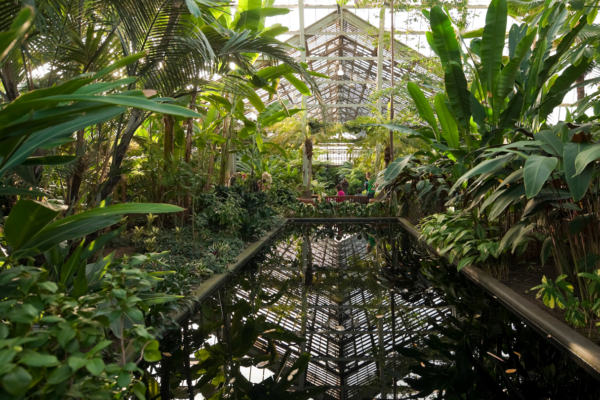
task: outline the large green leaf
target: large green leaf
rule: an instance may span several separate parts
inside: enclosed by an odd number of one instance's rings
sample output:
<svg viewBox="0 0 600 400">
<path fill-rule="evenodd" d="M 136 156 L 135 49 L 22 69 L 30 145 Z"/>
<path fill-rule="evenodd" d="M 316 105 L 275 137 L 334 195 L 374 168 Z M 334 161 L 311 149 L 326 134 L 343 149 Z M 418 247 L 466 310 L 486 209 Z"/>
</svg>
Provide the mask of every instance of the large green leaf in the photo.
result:
<svg viewBox="0 0 600 400">
<path fill-rule="evenodd" d="M 505 40 L 507 20 L 507 7 L 506 0 L 492 0 L 488 7 L 485 25 L 482 36 L 481 55 L 481 63 L 486 75 L 487 85 L 488 92 L 493 93 L 502 65 L 502 54 L 505 44 Z"/>
<path fill-rule="evenodd" d="M 12 23 L 10 28 L 8 31 L 0 33 L 0 65 L 2 65 L 4 61 L 11 52 L 18 47 L 32 24 L 34 17 L 34 12 L 33 8 L 29 6 L 25 6 Z"/>
<path fill-rule="evenodd" d="M 527 199 L 532 198 L 536 196 L 544 185 L 558 163 L 558 159 L 554 157 L 547 157 L 536 155 L 532 155 L 525 161 L 524 172 L 523 174 Z"/>
<path fill-rule="evenodd" d="M 428 122 L 434 131 L 437 139 L 439 142 L 440 136 L 439 131 L 433 110 L 431 106 L 421 90 L 416 84 L 412 82 L 408 82 L 407 87 L 409 93 L 416 105 L 421 118 Z"/>
<path fill-rule="evenodd" d="M 470 131 L 471 109 L 470 99 L 471 95 L 468 89 L 468 85 L 461 64 L 451 61 L 446 65 L 444 79 L 447 93 L 452 109 L 454 115 L 457 121 L 466 131 Z"/>
<path fill-rule="evenodd" d="M 16 250 L 20 249 L 23 245 L 50 223 L 61 212 L 62 208 L 56 207 L 49 204 L 27 199 L 20 199 L 11 210 L 4 226 L 4 234 L 8 244 Z"/>
<path fill-rule="evenodd" d="M 58 165 L 64 165 L 69 164 L 77 160 L 77 156 L 63 156 L 57 155 L 55 156 L 48 156 L 32 157 L 28 158 L 21 163 L 21 165 L 26 166 L 49 165 L 55 166 Z"/>
<path fill-rule="evenodd" d="M 408 155 L 406 156 L 398 158 L 391 163 L 389 165 L 386 169 L 383 175 L 383 182 L 381 183 L 381 187 L 385 186 L 394 180 L 404 169 L 412 158 L 412 155 Z"/>
<path fill-rule="evenodd" d="M 511 59 L 507 65 L 503 68 L 500 74 L 494 95 L 495 96 L 494 107 L 497 114 L 505 98 L 513 91 L 515 80 L 522 62 L 527 54 L 528 54 L 536 36 L 536 31 L 534 30 L 524 37 L 519 43 L 515 51 L 515 57 Z"/>
<path fill-rule="evenodd" d="M 32 235 L 28 241 L 21 246 L 22 252 L 15 253 L 15 257 L 22 257 L 33 253 L 46 251 L 58 243 L 68 240 L 79 238 L 103 228 L 113 225 L 121 220 L 121 215 L 125 214 L 144 213 L 156 213 L 179 212 L 184 210 L 182 208 L 166 204 L 128 203 L 93 209 L 58 220 L 46 226 L 36 234 Z"/>
<path fill-rule="evenodd" d="M 464 182 L 470 178 L 484 173 L 492 173 L 497 171 L 503 167 L 503 165 L 510 161 L 514 156 L 513 154 L 509 154 L 501 157 L 486 160 L 482 162 L 461 176 L 453 186 L 451 191 L 453 191 Z"/>
<path fill-rule="evenodd" d="M 310 96 L 311 94 L 310 90 L 306 84 L 292 74 L 287 74 L 283 75 L 288 82 L 293 86 L 303 95 Z"/>
<path fill-rule="evenodd" d="M 526 189 L 524 185 L 515 185 L 506 189 L 502 194 L 498 196 L 494 203 L 489 215 L 489 219 L 492 220 L 496 219 L 504 210 L 514 202 L 524 196 Z"/>
<path fill-rule="evenodd" d="M 593 165 L 588 165 L 579 172 L 577 172 L 576 165 L 576 161 L 579 155 L 592 146 L 588 143 L 581 143 L 567 142 L 564 147 L 563 156 L 565 178 L 574 201 L 576 202 L 582 199 L 589 187 L 592 179 L 593 171 Z"/>
<path fill-rule="evenodd" d="M 49 197 L 46 193 L 36 190 L 30 190 L 21 188 L 5 187 L 0 187 L 0 196 L 26 196 L 45 197 Z"/>
<path fill-rule="evenodd" d="M 555 53 L 551 56 L 544 60 L 543 67 L 537 76 L 537 85 L 540 86 L 545 83 L 553 70 L 558 65 L 561 58 L 569 50 L 581 31 L 587 24 L 587 16 L 584 14 L 581 18 L 578 24 L 565 35 L 557 47 Z"/>
<path fill-rule="evenodd" d="M 84 101 L 96 102 L 137 108 L 169 115 L 178 116 L 188 118 L 200 118 L 202 115 L 187 108 L 169 104 L 164 104 L 151 100 L 145 98 L 119 95 L 86 95 L 72 94 L 70 95 L 63 95 L 51 96 L 41 99 L 33 101 L 28 105 L 33 108 L 40 105 L 44 105 L 61 102 Z"/>
<path fill-rule="evenodd" d="M 580 62 L 577 66 L 571 65 L 565 69 L 561 75 L 556 80 L 548 92 L 544 97 L 544 101 L 540 108 L 540 118 L 544 120 L 552 113 L 557 106 L 561 104 L 565 95 L 570 89 L 572 84 L 583 74 L 588 70 L 591 60 L 592 59 L 587 59 Z"/>
<path fill-rule="evenodd" d="M 436 50 L 443 67 L 449 62 L 452 61 L 462 64 L 459 46 L 451 21 L 444 11 L 440 6 L 435 6 L 431 8 L 430 17 L 430 23 Z"/>
<path fill-rule="evenodd" d="M 524 96 L 519 90 L 511 99 L 508 104 L 506 108 L 500 115 L 498 125 L 498 129 L 510 128 L 514 126 L 517 121 L 519 121 L 521 115 L 521 111 L 523 106 Z"/>
<path fill-rule="evenodd" d="M 534 134 L 534 138 L 537 140 L 540 140 L 546 143 L 553 151 L 557 156 L 562 158 L 563 156 L 564 145 L 561 139 L 553 132 L 549 130 L 545 130 Z"/>
<path fill-rule="evenodd" d="M 454 118 L 446 106 L 445 101 L 445 96 L 439 92 L 434 99 L 434 104 L 438 118 L 442 129 L 441 134 L 451 148 L 458 149 L 460 145 L 459 139 L 458 128 L 454 119 Z"/>
<path fill-rule="evenodd" d="M 26 142 L 16 149 L 8 160 L 2 160 L 2 167 L 0 170 L 1 177 L 8 169 L 20 164 L 22 162 L 37 149 L 47 144 L 67 137 L 76 131 L 98 123 L 103 122 L 120 114 L 126 110 L 124 107 L 107 107 L 90 111 L 74 119 L 65 121 L 41 130 L 30 132 Z"/>
<path fill-rule="evenodd" d="M 580 152 L 577 156 L 575 162 L 576 174 L 580 174 L 590 163 L 595 161 L 600 158 L 600 144 L 596 144 L 591 146 L 590 146 Z"/>
<path fill-rule="evenodd" d="M 259 28 L 261 16 L 261 12 L 262 4 L 261 0 L 240 0 L 238 4 L 238 11 L 240 14 L 240 16 L 236 26 L 236 30 L 240 31 L 245 30 L 249 30 L 255 33 Z"/>
<path fill-rule="evenodd" d="M 265 107 L 264 103 L 260 97 L 256 92 L 251 90 L 246 95 L 250 103 L 255 107 L 258 112 L 260 112 L 264 111 Z"/>
</svg>

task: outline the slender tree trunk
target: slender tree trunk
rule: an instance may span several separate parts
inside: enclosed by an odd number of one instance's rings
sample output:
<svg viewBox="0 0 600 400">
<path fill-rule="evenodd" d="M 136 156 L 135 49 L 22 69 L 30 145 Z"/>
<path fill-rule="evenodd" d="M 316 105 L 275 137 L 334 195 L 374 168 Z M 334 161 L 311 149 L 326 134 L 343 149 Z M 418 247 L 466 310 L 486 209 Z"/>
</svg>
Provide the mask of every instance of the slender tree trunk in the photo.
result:
<svg viewBox="0 0 600 400">
<path fill-rule="evenodd" d="M 103 200 L 107 198 L 114 188 L 119 182 L 121 178 L 121 165 L 128 149 L 128 147 L 135 132 L 143 122 L 143 112 L 138 109 L 132 109 L 130 117 L 120 142 L 117 147 L 115 152 L 115 156 L 111 165 L 107 180 L 103 184 L 101 191 L 101 199 Z"/>
<path fill-rule="evenodd" d="M 193 132 L 194 122 L 193 118 L 188 118 L 187 123 L 186 145 L 185 150 L 185 154 L 184 158 L 185 162 L 189 164 L 191 160 L 192 145 L 193 139 Z M 191 99 L 189 108 L 193 111 L 196 109 L 195 104 L 197 94 L 195 90 L 191 95 Z"/>
<path fill-rule="evenodd" d="M 577 87 L 577 99 L 578 101 L 582 100 L 585 96 L 585 87 L 583 86 L 579 86 L 581 87 Z M 586 74 L 584 72 L 576 81 L 576 83 L 579 84 L 584 82 Z"/>
<path fill-rule="evenodd" d="M 78 130 L 76 136 L 77 134 L 76 149 L 77 163 L 73 172 L 70 186 L 68 192 L 68 205 L 71 209 L 76 204 L 79 196 L 79 192 L 83 181 L 83 176 L 87 167 L 87 163 L 84 157 L 85 147 L 84 130 Z"/>
<path fill-rule="evenodd" d="M 163 115 L 164 129 L 164 151 L 165 169 L 168 165 L 172 165 L 173 160 L 174 148 L 174 134 L 175 118 L 170 115 Z"/>
<path fill-rule="evenodd" d="M 221 151 L 219 181 L 219 185 L 223 185 L 225 184 L 228 162 L 228 157 L 229 139 L 227 142 L 223 143 L 221 147 Z"/>
<path fill-rule="evenodd" d="M 126 176 L 127 175 L 123 174 L 121 176 L 121 203 L 126 203 L 127 199 L 126 197 L 127 185 L 126 180 Z"/>
<path fill-rule="evenodd" d="M 15 100 L 19 95 L 18 84 L 15 77 L 14 71 L 11 65 L 11 61 L 7 61 L 0 71 L 0 77 L 5 90 L 5 94 L 9 101 Z"/>
<path fill-rule="evenodd" d="M 190 164 L 191 160 L 193 138 L 194 118 L 188 118 L 187 123 L 187 129 L 185 145 L 185 152 L 184 159 L 187 164 Z M 186 211 L 183 211 L 183 216 L 184 220 L 188 218 L 189 214 L 188 209 L 191 203 L 191 195 L 188 191 L 184 198 L 184 202 L 183 207 Z M 196 97 L 197 93 L 195 88 L 191 96 L 190 104 L 189 108 L 194 111 L 196 109 L 195 105 Z"/>
<path fill-rule="evenodd" d="M 211 178 L 213 172 L 214 164 L 214 153 L 216 149 L 216 144 L 213 144 L 209 161 L 207 176 L 207 181 L 205 185 L 204 191 L 207 192 L 210 190 Z"/>
</svg>

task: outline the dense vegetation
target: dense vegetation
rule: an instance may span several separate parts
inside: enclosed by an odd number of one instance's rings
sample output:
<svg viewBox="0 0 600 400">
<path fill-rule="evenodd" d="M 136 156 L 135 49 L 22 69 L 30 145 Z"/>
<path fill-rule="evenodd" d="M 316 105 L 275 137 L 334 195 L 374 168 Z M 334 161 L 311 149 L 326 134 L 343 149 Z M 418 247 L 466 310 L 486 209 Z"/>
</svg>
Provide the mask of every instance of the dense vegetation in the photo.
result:
<svg viewBox="0 0 600 400">
<path fill-rule="evenodd" d="M 565 308 L 567 322 L 592 331 L 600 317 L 599 189 L 600 185 L 599 92 L 584 92 L 600 82 L 599 78 L 585 79 L 599 58 L 598 3 L 548 1 L 527 3 L 493 0 L 487 13 L 485 29 L 463 33 L 441 6 L 422 11 L 431 23 L 426 39 L 439 58 L 426 64 L 433 75 L 404 75 L 395 88 L 372 95 L 373 115 L 339 125 L 311 118 L 302 130 L 302 110 L 292 108 L 278 94 L 282 79 L 302 94 L 321 98 L 314 77 L 326 78 L 288 56 L 292 47 L 275 38 L 288 30 L 280 25 L 265 26 L 265 18 L 289 12 L 273 6 L 273 1 L 241 1 L 234 16 L 222 0 L 178 1 L 0 1 L 0 211 L 3 217 L 0 268 L 0 398 L 145 398 L 148 391 L 136 362 L 160 360 L 157 332 L 174 324 L 169 315 L 189 304 L 189 291 L 209 275 L 220 272 L 248 244 L 280 224 L 283 216 L 304 217 L 404 216 L 421 225 L 424 239 L 462 266 L 477 264 L 503 279 L 517 257 L 542 264 L 552 261 L 557 271 L 555 280 L 540 276 L 539 292 L 547 306 Z M 366 206 L 344 203 L 298 204 L 299 195 L 337 195 L 336 185 L 346 180 L 349 194 L 364 194 L 368 172 L 374 177 L 368 187 L 377 186 L 377 203 Z M 335 141 L 363 150 L 361 155 L 333 169 L 318 161 L 316 144 Z M 404 114 L 391 119 L 374 105 L 391 94 L 412 99 Z M 572 89 L 579 95 L 564 121 L 551 122 L 549 118 Z M 389 130 L 394 131 L 394 154 L 389 154 Z M 341 139 L 341 132 L 357 133 L 357 139 Z M 518 17 L 519 23 L 507 26 L 508 16 Z M 258 89 L 268 92 L 268 102 L 257 94 Z M 304 164 L 311 168 L 303 179 Z"/>
</svg>

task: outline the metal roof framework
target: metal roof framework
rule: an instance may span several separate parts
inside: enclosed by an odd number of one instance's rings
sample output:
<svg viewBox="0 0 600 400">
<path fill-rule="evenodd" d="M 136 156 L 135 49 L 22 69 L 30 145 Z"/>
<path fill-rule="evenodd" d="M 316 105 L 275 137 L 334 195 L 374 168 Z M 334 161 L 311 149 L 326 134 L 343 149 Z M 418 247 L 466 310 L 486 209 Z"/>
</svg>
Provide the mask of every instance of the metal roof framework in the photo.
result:
<svg viewBox="0 0 600 400">
<path fill-rule="evenodd" d="M 341 123 L 353 120 L 360 116 L 372 115 L 372 105 L 368 100 L 369 95 L 376 90 L 391 88 L 392 67 L 391 52 L 384 48 L 384 34 L 391 34 L 384 27 L 384 12 L 382 8 L 379 27 L 370 24 L 344 7 L 339 8 L 315 23 L 305 28 L 304 23 L 304 1 L 298 0 L 300 23 L 299 33 L 285 42 L 301 49 L 291 51 L 290 55 L 300 61 L 308 64 L 310 70 L 329 76 L 333 79 L 315 78 L 320 88 L 323 104 L 319 104 L 316 96 L 304 96 L 284 79 L 280 83 L 280 98 L 289 101 L 290 105 L 308 110 L 303 116 L 303 126 L 306 127 L 306 118 L 321 118 L 321 105 L 325 108 L 327 121 Z M 394 77 L 399 78 L 407 75 L 427 74 L 434 80 L 442 80 L 419 64 L 426 57 L 395 39 L 394 50 Z M 397 113 L 409 103 L 408 99 L 394 96 L 394 108 Z M 383 97 L 374 108 L 384 111 L 391 99 Z M 270 95 L 261 89 L 256 92 L 265 102 Z M 340 76 L 338 72 L 341 68 L 345 74 Z M 433 91 L 425 94 L 433 96 Z"/>
</svg>

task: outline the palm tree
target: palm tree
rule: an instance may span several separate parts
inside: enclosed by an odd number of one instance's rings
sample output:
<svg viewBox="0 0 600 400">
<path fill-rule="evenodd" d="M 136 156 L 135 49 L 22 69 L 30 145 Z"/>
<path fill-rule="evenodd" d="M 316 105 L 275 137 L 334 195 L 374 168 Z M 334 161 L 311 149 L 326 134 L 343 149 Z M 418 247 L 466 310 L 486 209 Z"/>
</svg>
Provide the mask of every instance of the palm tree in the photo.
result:
<svg viewBox="0 0 600 400">
<path fill-rule="evenodd" d="M 37 0 L 35 4 L 37 11 L 34 33 L 23 42 L 21 52 L 15 54 L 0 72 L 4 90 L 1 94 L 7 102 L 17 97 L 20 91 L 49 86 L 77 75 L 99 69 L 117 58 L 145 51 L 148 57 L 123 69 L 122 76 L 136 78 L 135 82 L 126 81 L 130 89 L 155 90 L 159 96 L 178 97 L 187 94 L 191 85 L 200 92 L 212 90 L 223 93 L 242 94 L 250 90 L 239 77 L 228 77 L 230 63 L 235 63 L 240 70 L 252 76 L 255 72 L 250 55 L 258 53 L 269 59 L 286 64 L 296 73 L 300 74 L 317 94 L 318 88 L 305 69 L 288 55 L 289 46 L 271 37 L 246 29 L 234 29 L 222 26 L 214 17 L 214 10 L 223 10 L 229 3 L 219 0 L 199 0 L 193 1 L 173 0 L 108 0 L 100 2 L 92 0 Z M 105 199 L 121 180 L 122 164 L 134 134 L 151 113 L 135 109 L 118 118 L 115 129 L 110 170 L 101 190 L 100 198 Z M 20 8 L 11 0 L 0 0 L 0 29 L 12 20 Z M 48 68 L 48 72 L 35 82 L 31 72 L 37 68 Z M 215 73 L 224 76 L 218 81 L 209 80 Z M 72 187 L 72 198 L 77 197 L 76 188 Z M 28 81 L 29 86 L 20 84 Z M 79 140 L 78 148 L 83 145 Z"/>
</svg>

